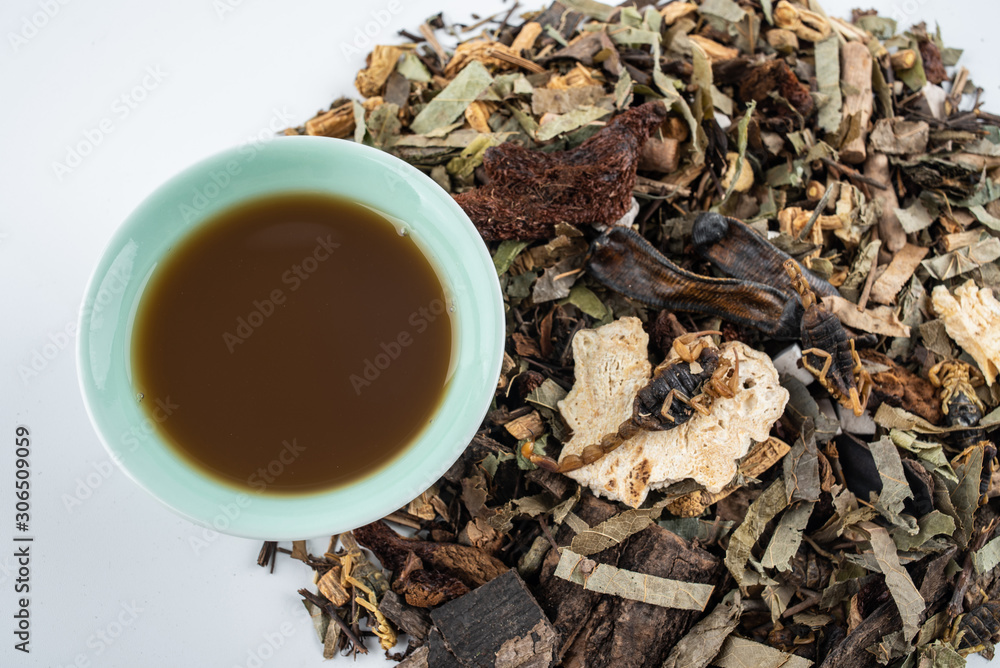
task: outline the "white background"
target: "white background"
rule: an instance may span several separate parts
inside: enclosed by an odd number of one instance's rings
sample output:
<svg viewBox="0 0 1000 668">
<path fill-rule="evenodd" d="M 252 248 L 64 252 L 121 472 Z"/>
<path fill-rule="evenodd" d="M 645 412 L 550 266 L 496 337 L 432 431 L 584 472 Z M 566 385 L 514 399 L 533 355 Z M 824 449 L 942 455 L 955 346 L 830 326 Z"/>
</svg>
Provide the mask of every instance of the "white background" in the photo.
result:
<svg viewBox="0 0 1000 668">
<path fill-rule="evenodd" d="M 255 565 L 259 542 L 213 535 L 168 512 L 111 465 L 85 414 L 77 385 L 72 330 L 85 282 L 114 229 L 148 193 L 179 170 L 212 153 L 302 122 L 341 94 L 356 94 L 352 82 L 369 48 L 354 49 L 352 41 L 376 11 L 389 20 L 376 40 L 393 43 L 397 29 L 411 29 L 442 8 L 451 20 L 466 20 L 470 6 L 483 16 L 511 6 L 498 0 L 368 0 L 353 2 L 289 0 L 172 0 L 168 2 L 4 0 L 0 9 L 0 115 L 0 463 L 0 666 L 246 666 L 263 649 L 263 666 L 320 666 L 322 651 L 294 590 L 311 584 L 310 569 L 283 556 L 273 576 Z M 1000 7 L 989 0 L 865 1 L 909 23 L 923 19 L 941 24 L 947 44 L 967 48 L 964 60 L 995 111 L 1000 109 L 996 49 L 991 39 L 1000 24 Z M 14 652 L 13 466 L 15 426 L 28 425 L 32 433 L 31 655 Z M 53 165 L 66 162 L 69 148 L 96 136 L 103 123 L 103 139 L 67 173 Z M 848 0 L 825 0 L 829 13 L 846 17 L 853 3 Z M 360 666 L 387 665 L 375 649 Z M 311 551 L 321 554 L 326 544 L 315 543 Z"/>
</svg>

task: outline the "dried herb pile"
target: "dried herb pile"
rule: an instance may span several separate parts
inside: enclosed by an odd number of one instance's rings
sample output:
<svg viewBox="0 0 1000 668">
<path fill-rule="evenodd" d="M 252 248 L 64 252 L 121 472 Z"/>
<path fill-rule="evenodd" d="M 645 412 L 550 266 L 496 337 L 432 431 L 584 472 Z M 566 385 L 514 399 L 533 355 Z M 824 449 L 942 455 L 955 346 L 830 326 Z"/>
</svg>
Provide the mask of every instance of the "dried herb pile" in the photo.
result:
<svg viewBox="0 0 1000 668">
<path fill-rule="evenodd" d="M 317 591 L 301 590 L 328 658 L 345 651 L 365 651 L 364 639 L 374 634 L 386 651 L 407 633 L 406 666 L 956 666 L 973 650 L 992 655 L 992 636 L 1000 627 L 1000 509 L 996 451 L 1000 307 L 989 291 L 1000 287 L 1000 118 L 986 112 L 959 54 L 925 25 L 900 26 L 872 11 L 856 11 L 850 21 L 826 15 L 817 3 L 760 0 L 603 4 L 594 0 L 565 0 L 538 11 L 511 10 L 466 28 L 434 16 L 401 44 L 377 46 L 356 81 L 360 99 L 342 98 L 302 126 L 285 132 L 352 139 L 392 153 L 426 172 L 465 208 L 490 247 L 508 308 L 508 346 L 493 408 L 462 457 L 434 487 L 385 520 L 417 532 L 408 539 L 382 521 L 332 539 L 328 553 L 316 558 L 298 541 L 290 554 L 315 569 Z M 633 317 L 641 321 L 653 365 L 665 359 L 678 336 L 709 330 L 766 354 L 778 371 L 789 402 L 767 438 L 750 448 L 731 483 L 716 493 L 684 480 L 649 494 L 638 508 L 600 498 L 570 478 L 531 463 L 557 457 L 571 436 L 558 406 L 577 380 L 572 343 L 577 333 Z M 756 262 L 776 247 L 833 287 L 821 302 L 842 324 L 872 345 L 858 352 L 872 390 L 859 417 L 795 362 L 802 350 L 736 318 L 740 303 L 730 299 L 717 314 L 660 309 L 610 288 L 588 266 L 593 240 L 615 225 L 629 227 L 683 271 L 715 278 L 723 260 L 754 274 L 755 285 L 787 286 L 780 262 Z M 692 225 L 706 210 L 744 221 L 758 237 L 730 244 L 723 258 L 693 252 Z M 272 563 L 278 546 L 266 542 L 259 563 Z"/>
</svg>

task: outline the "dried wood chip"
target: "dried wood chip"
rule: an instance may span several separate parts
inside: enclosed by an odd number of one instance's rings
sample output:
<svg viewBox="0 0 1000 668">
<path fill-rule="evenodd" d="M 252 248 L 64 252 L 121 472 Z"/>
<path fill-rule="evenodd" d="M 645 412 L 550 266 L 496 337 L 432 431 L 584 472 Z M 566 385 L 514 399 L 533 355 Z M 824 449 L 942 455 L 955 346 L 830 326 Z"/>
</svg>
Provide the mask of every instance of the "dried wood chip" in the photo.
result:
<svg viewBox="0 0 1000 668">
<path fill-rule="evenodd" d="M 902 323 L 894 309 L 885 305 L 860 311 L 857 305 L 839 296 L 833 295 L 821 298 L 823 303 L 845 326 L 876 334 L 890 336 L 910 336 L 910 328 Z"/>
<path fill-rule="evenodd" d="M 895 304 L 897 295 L 906 284 L 929 251 L 929 248 L 907 244 L 895 253 L 891 262 L 884 272 L 874 282 L 871 293 L 871 299 L 882 304 Z"/>
</svg>

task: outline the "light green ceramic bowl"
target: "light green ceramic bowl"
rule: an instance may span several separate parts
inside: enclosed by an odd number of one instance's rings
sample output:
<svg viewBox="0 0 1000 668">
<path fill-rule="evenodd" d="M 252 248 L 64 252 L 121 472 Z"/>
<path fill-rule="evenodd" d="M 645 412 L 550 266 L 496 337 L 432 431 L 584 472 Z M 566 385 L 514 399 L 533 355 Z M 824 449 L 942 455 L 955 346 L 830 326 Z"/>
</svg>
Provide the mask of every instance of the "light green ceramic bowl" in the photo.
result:
<svg viewBox="0 0 1000 668">
<path fill-rule="evenodd" d="M 469 219 L 448 194 L 422 172 L 386 153 L 347 141 L 313 137 L 282 137 L 267 143 L 230 150 L 204 160 L 171 179 L 142 202 L 111 239 L 87 287 L 79 327 L 78 364 L 82 393 L 91 419 L 110 456 L 138 484 L 175 511 L 194 522 L 232 535 L 271 540 L 303 539 L 342 532 L 376 520 L 406 504 L 434 483 L 456 460 L 473 437 L 489 407 L 498 379 L 504 345 L 504 311 L 497 275 L 485 245 Z M 156 427 L 138 405 L 131 379 L 129 347 L 137 304 L 153 269 L 178 241 L 215 214 L 247 200 L 271 194 L 303 191 L 327 193 L 359 201 L 401 222 L 437 267 L 453 310 L 454 338 L 452 374 L 435 418 L 412 445 L 379 471 L 347 486 L 308 495 L 283 496 L 243 492 L 223 484 L 193 468 L 159 437 Z"/>
</svg>

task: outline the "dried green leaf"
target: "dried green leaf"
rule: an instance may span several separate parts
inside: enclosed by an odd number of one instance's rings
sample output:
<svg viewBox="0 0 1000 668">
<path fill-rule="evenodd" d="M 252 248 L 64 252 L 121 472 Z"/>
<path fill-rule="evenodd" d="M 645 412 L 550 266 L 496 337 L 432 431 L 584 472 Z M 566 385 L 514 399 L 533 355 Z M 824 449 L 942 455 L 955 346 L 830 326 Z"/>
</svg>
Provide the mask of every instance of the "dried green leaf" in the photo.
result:
<svg viewBox="0 0 1000 668">
<path fill-rule="evenodd" d="M 559 410 L 557 404 L 566 396 L 568 392 L 556 383 L 550 379 L 546 378 L 540 386 L 528 394 L 526 398 L 527 402 L 539 407 L 547 408 L 553 411 Z"/>
<path fill-rule="evenodd" d="M 597 106 L 610 110 L 612 103 L 612 97 L 605 93 L 603 86 L 598 85 L 590 86 L 576 86 L 564 89 L 557 89 L 537 88 L 533 90 L 531 100 L 533 114 L 539 116 L 549 113 L 556 114 L 567 114 L 580 107 Z"/>
<path fill-rule="evenodd" d="M 900 208 L 895 209 L 895 212 L 903 229 L 908 233 L 915 233 L 928 227 L 933 223 L 937 213 L 932 213 L 921 199 L 917 199 L 908 207 L 904 209 Z"/>
<path fill-rule="evenodd" d="M 988 239 L 967 247 L 926 260 L 921 263 L 932 275 L 941 280 L 946 280 L 976 269 L 1000 258 L 1000 239 L 989 237 Z"/>
<path fill-rule="evenodd" d="M 973 447 L 970 453 L 963 458 L 961 454 L 952 461 L 952 466 L 958 478 L 958 483 L 949 489 L 951 501 L 958 516 L 959 527 L 954 536 L 959 545 L 963 548 L 967 546 L 974 530 L 974 519 L 975 513 L 979 506 L 980 492 L 980 486 L 983 464 L 983 448 L 981 444 Z"/>
<path fill-rule="evenodd" d="M 929 540 L 935 536 L 940 535 L 950 536 L 954 533 L 956 526 L 953 518 L 937 510 L 934 510 L 918 520 L 918 532 L 914 535 L 899 527 L 892 528 L 891 534 L 899 552 L 907 552 L 919 549 Z"/>
<path fill-rule="evenodd" d="M 928 83 L 923 65 L 922 58 L 918 56 L 915 60 L 915 65 L 909 69 L 896 71 L 897 78 L 902 81 L 914 92 L 922 90 Z M 919 46 L 915 38 L 911 38 L 908 47 L 919 54 Z"/>
<path fill-rule="evenodd" d="M 744 521 L 732 534 L 725 558 L 725 564 L 737 583 L 742 585 L 745 577 L 746 566 L 754 546 L 769 522 L 786 507 L 788 502 L 783 479 L 779 477 L 749 506 Z"/>
<path fill-rule="evenodd" d="M 807 417 L 803 423 L 800 436 L 783 460 L 784 476 L 787 494 L 790 502 L 802 500 L 807 501 L 818 501 L 822 490 L 820 481 L 818 453 L 812 418 Z"/>
<path fill-rule="evenodd" d="M 501 139 L 489 134 L 481 134 L 475 139 L 457 156 L 448 162 L 447 167 L 448 173 L 457 178 L 466 178 L 472 175 L 475 169 L 483 163 L 485 153 L 489 148 L 502 143 Z"/>
<path fill-rule="evenodd" d="M 563 303 L 567 302 L 572 304 L 588 315 L 596 319 L 600 320 L 604 318 L 608 315 L 608 309 L 594 293 L 589 289 L 580 285 L 573 287 L 568 298 Z"/>
<path fill-rule="evenodd" d="M 568 520 L 570 516 L 576 517 L 571 511 L 576 505 L 581 497 L 582 491 L 582 487 L 577 485 L 572 495 L 552 508 L 552 515 L 554 523 L 560 524 Z M 578 532 L 589 528 L 586 523 L 580 520 L 584 527 L 573 529 Z"/>
<path fill-rule="evenodd" d="M 718 17 L 731 23 L 737 23 L 743 20 L 748 13 L 744 10 L 732 0 L 704 0 L 700 7 L 700 13 Z"/>
<path fill-rule="evenodd" d="M 370 115 L 366 126 L 374 147 L 383 150 L 388 150 L 397 143 L 401 130 L 401 125 L 398 115 L 399 109 L 396 104 L 385 103 L 376 108 Z"/>
<path fill-rule="evenodd" d="M 765 18 L 769 24 L 774 25 L 773 14 L 773 7 L 772 0 L 761 0 L 761 5 Z"/>
<path fill-rule="evenodd" d="M 530 243 L 529 241 L 511 240 L 505 240 L 500 243 L 493 256 L 493 262 L 499 277 L 506 273 L 515 259 Z"/>
<path fill-rule="evenodd" d="M 595 562 L 564 547 L 555 571 L 556 576 L 584 586 L 587 590 L 674 609 L 704 611 L 715 587 L 708 584 L 685 582 L 635 572 Z"/>
<path fill-rule="evenodd" d="M 919 441 L 914 434 L 897 429 L 891 429 L 889 436 L 898 447 L 915 454 L 918 460 L 922 462 L 926 469 L 931 472 L 936 472 L 946 479 L 957 484 L 958 480 L 943 450 L 942 444 L 935 442 L 927 442 Z"/>
<path fill-rule="evenodd" d="M 983 574 L 990 571 L 1000 563 L 1000 536 L 991 540 L 973 555 L 973 563 L 977 573 Z"/>
<path fill-rule="evenodd" d="M 454 122 L 465 112 L 466 108 L 482 94 L 492 84 L 493 79 L 482 63 L 473 59 L 416 117 L 411 124 L 411 130 L 418 134 L 424 134 Z"/>
<path fill-rule="evenodd" d="M 931 644 L 921 648 L 904 662 L 901 668 L 964 668 L 966 664 L 966 659 L 956 652 L 950 644 L 937 640 Z M 913 663 L 908 663 L 912 657 Z"/>
<path fill-rule="evenodd" d="M 900 517 L 903 510 L 905 500 L 913 498 L 913 494 L 906 480 L 902 463 L 897 448 L 890 438 L 883 436 L 880 440 L 870 443 L 869 448 L 882 482 L 882 489 L 875 504 L 876 510 L 889 521 L 898 526 L 907 526 L 915 530 L 912 518 L 907 521 Z"/>
<path fill-rule="evenodd" d="M 743 117 L 739 123 L 737 129 L 737 147 L 738 157 L 730 183 L 719 206 L 720 209 L 728 204 L 742 173 L 743 169 L 752 169 L 744 163 L 746 163 L 746 153 L 748 142 L 748 129 L 751 118 L 756 108 L 756 101 L 751 101 Z"/>
<path fill-rule="evenodd" d="M 595 106 L 581 106 L 568 113 L 554 116 L 539 126 L 535 136 L 538 141 L 547 141 L 556 137 L 561 134 L 578 129 L 608 115 L 610 111 L 604 108 Z"/>
<path fill-rule="evenodd" d="M 866 15 L 857 17 L 855 24 L 862 29 L 871 33 L 880 40 L 884 40 L 889 39 L 895 35 L 897 31 L 897 22 L 893 19 L 876 15 Z"/>
<path fill-rule="evenodd" d="M 912 640 L 920 629 L 920 617 L 926 604 L 911 579 L 908 572 L 900 564 L 895 544 L 884 528 L 869 523 L 865 528 L 870 537 L 873 555 L 881 571 L 885 577 L 886 584 L 896 604 L 903 623 L 903 632 L 906 640 Z"/>
<path fill-rule="evenodd" d="M 767 604 L 770 610 L 772 622 L 777 622 L 781 617 L 787 608 L 789 603 L 797 588 L 795 586 L 784 584 L 766 584 L 761 594 L 762 600 Z"/>
<path fill-rule="evenodd" d="M 847 277 L 838 290 L 845 299 L 857 303 L 863 286 L 874 262 L 882 243 L 881 240 L 876 239 L 863 246 L 856 254 Z"/>
<path fill-rule="evenodd" d="M 818 115 L 818 124 L 820 128 L 831 134 L 837 133 L 841 125 L 842 119 L 842 96 L 840 84 L 841 75 L 840 70 L 839 37 L 835 33 L 830 37 L 815 44 L 816 76 L 820 93 L 826 97 L 825 102 L 820 105 Z"/>
<path fill-rule="evenodd" d="M 575 536 L 570 547 L 576 553 L 585 556 L 597 553 L 621 543 L 630 536 L 652 525 L 662 512 L 662 508 L 631 509 L 618 514 L 591 528 Z"/>
<path fill-rule="evenodd" d="M 616 84 L 613 96 L 615 100 L 615 107 L 620 110 L 628 108 L 632 101 L 633 97 L 633 93 L 632 88 L 633 84 L 632 79 L 627 70 L 623 73 Z"/>
<path fill-rule="evenodd" d="M 742 610 L 742 603 L 739 591 L 735 590 L 728 593 L 722 601 L 707 615 L 690 629 L 686 635 L 672 648 L 661 668 L 706 668 L 719 653 L 724 642 L 738 626 Z"/>
<path fill-rule="evenodd" d="M 690 542 L 696 540 L 703 544 L 716 542 L 728 535 L 735 523 L 730 520 L 718 520 L 710 521 L 697 518 L 688 518 L 672 517 L 658 521 L 659 526 Z"/>
<path fill-rule="evenodd" d="M 808 668 L 813 665 L 809 660 L 795 655 L 786 653 L 764 644 L 730 634 L 725 641 L 718 655 L 712 663 L 720 668 Z"/>
<path fill-rule="evenodd" d="M 479 465 L 490 477 L 491 479 L 495 477 L 499 465 L 506 461 L 514 460 L 517 458 L 514 454 L 503 452 L 492 453 L 482 460 Z"/>
<path fill-rule="evenodd" d="M 396 71 L 411 81 L 428 83 L 433 79 L 429 70 L 412 51 L 407 51 L 397 64 Z"/>
<path fill-rule="evenodd" d="M 802 541 L 803 533 L 813 510 L 814 504 L 810 502 L 798 502 L 785 511 L 778 524 L 761 560 L 761 564 L 764 568 L 773 569 L 784 572 L 791 569 L 790 560 L 796 554 Z"/>
<path fill-rule="evenodd" d="M 612 15 L 615 12 L 616 8 L 594 0 L 565 0 L 560 3 L 568 8 L 595 19 L 606 22 Z"/>
</svg>

